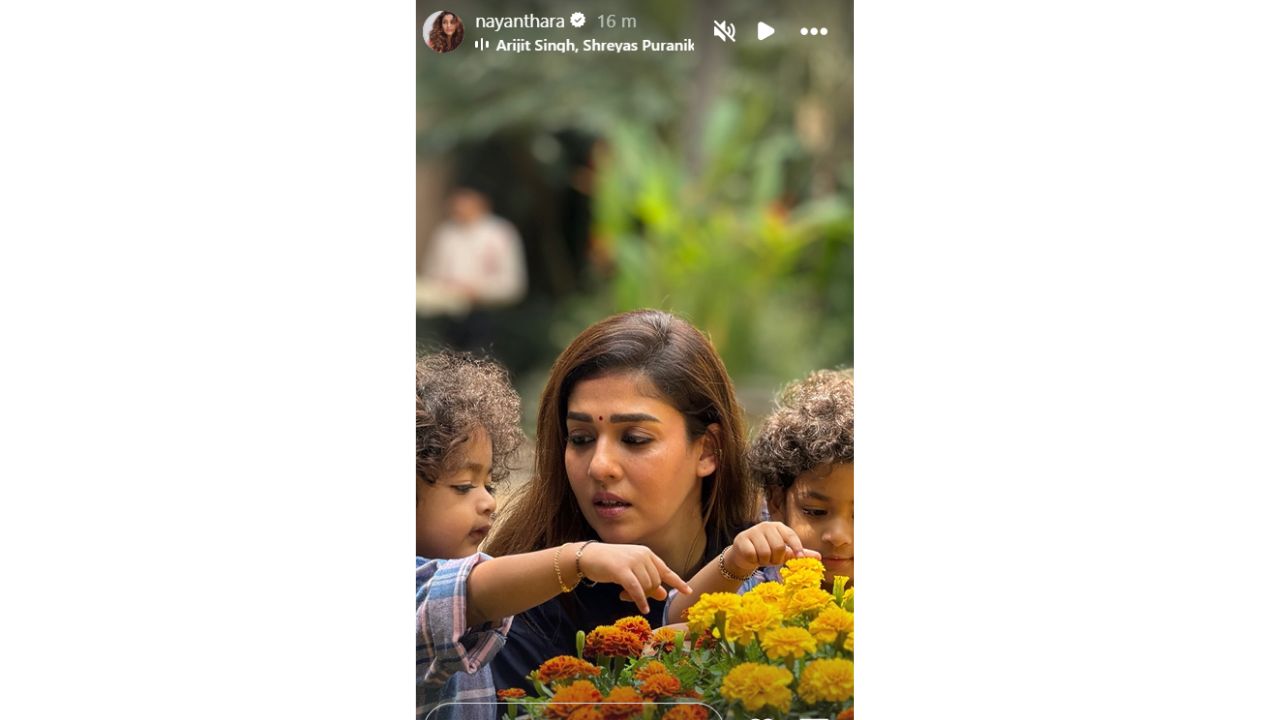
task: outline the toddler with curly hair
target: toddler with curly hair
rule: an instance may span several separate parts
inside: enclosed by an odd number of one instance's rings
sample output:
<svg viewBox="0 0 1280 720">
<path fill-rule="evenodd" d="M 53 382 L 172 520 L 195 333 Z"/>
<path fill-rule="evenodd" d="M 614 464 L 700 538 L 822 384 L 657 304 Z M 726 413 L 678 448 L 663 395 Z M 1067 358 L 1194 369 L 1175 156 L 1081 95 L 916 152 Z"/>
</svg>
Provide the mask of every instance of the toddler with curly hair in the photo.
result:
<svg viewBox="0 0 1280 720">
<path fill-rule="evenodd" d="M 417 606 L 417 714 L 443 720 L 490 720 L 497 716 L 490 662 L 504 645 L 514 614 L 542 603 L 586 580 L 619 584 L 625 596 L 647 613 L 647 598 L 665 599 L 664 583 L 688 591 L 688 586 L 647 547 L 586 542 L 566 543 L 554 548 L 496 558 L 478 551 L 495 518 L 494 484 L 508 477 L 524 437 L 519 425 L 520 402 L 504 368 L 491 361 L 447 350 L 421 357 L 417 364 L 416 560 Z"/>
<path fill-rule="evenodd" d="M 669 603 L 668 618 L 675 621 L 706 592 L 744 592 L 766 580 L 779 581 L 778 567 L 793 557 L 820 557 L 825 569 L 824 586 L 830 588 L 836 575 L 853 578 L 854 448 L 853 370 L 819 370 L 786 386 L 779 394 L 773 411 L 763 422 L 746 455 L 751 478 L 765 491 L 767 519 L 739 533 L 731 545 L 689 581 L 693 595 L 680 595 Z"/>
</svg>

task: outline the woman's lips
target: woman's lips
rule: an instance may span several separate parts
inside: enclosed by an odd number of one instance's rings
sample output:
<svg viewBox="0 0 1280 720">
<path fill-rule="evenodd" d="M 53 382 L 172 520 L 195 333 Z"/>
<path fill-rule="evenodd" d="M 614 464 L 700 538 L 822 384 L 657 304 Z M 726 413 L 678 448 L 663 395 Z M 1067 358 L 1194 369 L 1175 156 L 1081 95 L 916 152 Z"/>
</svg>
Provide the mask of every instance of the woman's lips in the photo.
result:
<svg viewBox="0 0 1280 720">
<path fill-rule="evenodd" d="M 611 493 L 605 493 L 601 492 L 594 495 L 592 499 L 593 508 L 600 517 L 607 519 L 617 518 L 630 508 L 631 504 L 620 497 Z"/>
</svg>

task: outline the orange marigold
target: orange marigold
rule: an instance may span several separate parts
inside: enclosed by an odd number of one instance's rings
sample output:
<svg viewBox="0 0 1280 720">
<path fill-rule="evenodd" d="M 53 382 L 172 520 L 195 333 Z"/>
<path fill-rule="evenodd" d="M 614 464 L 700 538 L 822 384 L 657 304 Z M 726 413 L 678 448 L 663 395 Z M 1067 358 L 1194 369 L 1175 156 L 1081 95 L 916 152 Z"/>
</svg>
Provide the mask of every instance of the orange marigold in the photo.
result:
<svg viewBox="0 0 1280 720">
<path fill-rule="evenodd" d="M 638 669 L 633 673 L 633 677 L 636 682 L 641 682 L 655 675 L 665 674 L 669 674 L 669 672 L 664 664 L 655 660 L 647 663 Z"/>
<path fill-rule="evenodd" d="M 708 712 L 706 706 L 700 704 L 682 703 L 671 708 L 662 716 L 662 720 L 708 720 Z"/>
<path fill-rule="evenodd" d="M 507 689 L 498 690 L 497 693 L 498 698 L 505 700 L 516 699 L 526 697 L 526 692 L 521 688 L 505 688 Z"/>
<path fill-rule="evenodd" d="M 658 652 L 671 652 L 675 650 L 675 631 L 669 628 L 664 627 L 652 632 L 651 642 L 654 650 Z"/>
<path fill-rule="evenodd" d="M 614 626 L 632 633 L 641 638 L 642 642 L 647 643 L 653 635 L 651 627 L 646 618 L 642 616 L 630 616 L 618 620 L 614 622 Z"/>
<path fill-rule="evenodd" d="M 606 720 L 627 720 L 640 714 L 643 710 L 644 698 L 631 687 L 619 686 L 614 688 L 604 700 L 604 704 L 601 705 L 601 713 Z"/>
<path fill-rule="evenodd" d="M 585 656 L 594 658 L 603 656 L 612 657 L 637 657 L 641 654 L 644 644 L 640 637 L 629 631 L 613 626 L 599 626 L 586 636 L 584 651 Z"/>
<path fill-rule="evenodd" d="M 582 706 L 575 710 L 568 716 L 568 720 L 603 720 L 604 717 L 600 710 L 593 706 Z"/>
<path fill-rule="evenodd" d="M 694 649 L 704 649 L 715 648 L 718 642 L 718 638 L 709 630 L 697 636 L 694 642 Z"/>
<path fill-rule="evenodd" d="M 599 691 L 589 680 L 579 680 L 570 684 L 564 685 L 557 689 L 547 706 L 547 716 L 553 718 L 568 718 L 574 715 L 577 710 L 596 707 L 591 703 L 598 703 L 604 698 Z"/>
<path fill-rule="evenodd" d="M 678 695 L 681 690 L 681 683 L 675 676 L 665 673 L 651 675 L 645 679 L 640 688 L 640 694 L 649 699 L 653 699 Z"/>
<path fill-rule="evenodd" d="M 537 672 L 538 679 L 545 684 L 574 679 L 582 679 L 599 676 L 601 668 L 573 656 L 561 655 L 549 659 L 540 666 Z"/>
<path fill-rule="evenodd" d="M 838 713 L 836 720 L 854 720 L 854 712 L 852 708 L 846 708 Z"/>
</svg>

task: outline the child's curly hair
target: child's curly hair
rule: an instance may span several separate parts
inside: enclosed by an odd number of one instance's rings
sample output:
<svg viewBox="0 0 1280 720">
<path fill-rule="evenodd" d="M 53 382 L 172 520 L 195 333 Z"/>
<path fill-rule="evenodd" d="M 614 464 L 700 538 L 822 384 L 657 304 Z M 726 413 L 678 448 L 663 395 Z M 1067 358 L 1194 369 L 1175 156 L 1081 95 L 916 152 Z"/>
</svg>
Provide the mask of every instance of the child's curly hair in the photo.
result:
<svg viewBox="0 0 1280 720">
<path fill-rule="evenodd" d="M 454 351 L 443 351 L 419 356 L 416 370 L 417 404 L 416 436 L 417 440 L 417 477 L 430 484 L 451 468 L 456 449 L 468 440 L 469 434 L 475 427 L 483 427 L 491 438 L 493 455 L 493 479 L 495 483 L 504 480 L 511 471 L 516 451 L 525 438 L 520 423 L 520 401 L 505 369 L 493 361 Z"/>
<path fill-rule="evenodd" d="M 824 464 L 854 461 L 854 394 L 852 369 L 837 370 L 818 370 L 803 379 L 790 383 L 779 393 L 774 410 L 764 421 L 748 451 L 747 460 L 752 475 L 761 486 L 788 488 L 800 474 Z"/>
</svg>

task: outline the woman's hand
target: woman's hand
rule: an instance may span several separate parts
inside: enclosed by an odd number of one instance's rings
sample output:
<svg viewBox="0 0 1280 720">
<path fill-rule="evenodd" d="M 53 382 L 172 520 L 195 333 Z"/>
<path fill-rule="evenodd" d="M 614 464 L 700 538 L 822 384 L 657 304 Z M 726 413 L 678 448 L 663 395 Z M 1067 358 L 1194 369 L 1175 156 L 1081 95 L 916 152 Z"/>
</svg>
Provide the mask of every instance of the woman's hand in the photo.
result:
<svg viewBox="0 0 1280 720">
<path fill-rule="evenodd" d="M 642 613 L 648 614 L 649 610 L 647 599 L 664 600 L 667 595 L 664 583 L 686 593 L 692 592 L 688 585 L 664 563 L 662 559 L 645 546 L 596 543 L 592 543 L 583 548 L 579 563 L 579 569 L 586 578 L 593 581 L 617 584 L 625 588 L 622 597 L 635 603 Z"/>
<path fill-rule="evenodd" d="M 759 523 L 738 534 L 733 543 L 725 552 L 724 557 L 725 566 L 731 574 L 741 577 L 747 577 L 762 566 L 779 565 L 792 558 L 801 557 L 821 558 L 821 553 L 804 548 L 798 536 L 793 530 L 783 523 L 770 521 Z"/>
</svg>

